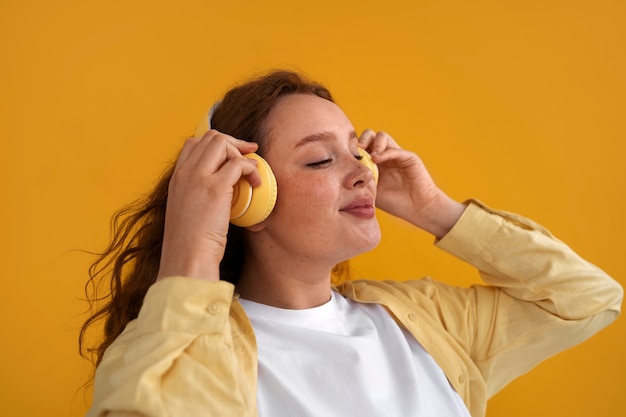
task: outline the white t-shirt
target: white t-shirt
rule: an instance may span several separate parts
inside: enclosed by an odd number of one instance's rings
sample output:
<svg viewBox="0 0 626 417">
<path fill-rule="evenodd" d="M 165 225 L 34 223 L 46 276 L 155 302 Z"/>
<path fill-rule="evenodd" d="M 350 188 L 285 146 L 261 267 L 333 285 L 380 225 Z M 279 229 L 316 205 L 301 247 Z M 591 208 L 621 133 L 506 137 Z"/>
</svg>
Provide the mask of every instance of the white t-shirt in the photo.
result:
<svg viewBox="0 0 626 417">
<path fill-rule="evenodd" d="M 331 301 L 319 307 L 302 310 L 281 309 L 241 299 L 241 303 L 251 320 L 257 340 L 259 360 L 258 391 L 257 397 L 260 417 L 305 417 L 309 416 L 402 417 L 414 416 L 435 417 L 469 417 L 469 413 L 460 397 L 449 383 L 441 369 L 415 339 L 395 322 L 381 305 L 356 303 L 332 291 Z"/>
</svg>

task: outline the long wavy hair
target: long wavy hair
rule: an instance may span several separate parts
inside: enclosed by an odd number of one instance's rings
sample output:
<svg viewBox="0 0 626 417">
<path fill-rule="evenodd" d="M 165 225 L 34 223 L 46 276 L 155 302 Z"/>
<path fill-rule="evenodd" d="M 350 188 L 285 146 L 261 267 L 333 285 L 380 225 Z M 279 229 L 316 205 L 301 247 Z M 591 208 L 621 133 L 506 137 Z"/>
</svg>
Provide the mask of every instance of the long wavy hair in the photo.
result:
<svg viewBox="0 0 626 417">
<path fill-rule="evenodd" d="M 106 349 L 121 333 L 129 321 L 137 317 L 147 290 L 155 282 L 160 262 L 168 187 L 176 163 L 172 164 L 162 175 L 152 190 L 143 198 L 123 208 L 114 214 L 111 221 L 111 240 L 105 250 L 99 254 L 89 270 L 89 279 L 85 287 L 86 296 L 91 308 L 91 314 L 84 323 L 79 334 L 79 353 L 98 366 Z M 325 87 L 295 72 L 283 70 L 275 70 L 238 86 L 227 92 L 213 115 L 211 122 L 212 128 L 235 137 L 260 144 L 258 153 L 262 155 L 266 147 L 264 123 L 269 112 L 281 96 L 298 93 L 313 94 L 333 102 L 331 94 Z M 246 255 L 242 229 L 230 224 L 224 256 L 220 264 L 220 279 L 236 284 Z M 96 346 L 87 346 L 86 337 L 88 329 L 104 320 L 103 338 Z M 332 274 L 335 281 L 347 277 L 347 262 L 335 267 Z"/>
</svg>

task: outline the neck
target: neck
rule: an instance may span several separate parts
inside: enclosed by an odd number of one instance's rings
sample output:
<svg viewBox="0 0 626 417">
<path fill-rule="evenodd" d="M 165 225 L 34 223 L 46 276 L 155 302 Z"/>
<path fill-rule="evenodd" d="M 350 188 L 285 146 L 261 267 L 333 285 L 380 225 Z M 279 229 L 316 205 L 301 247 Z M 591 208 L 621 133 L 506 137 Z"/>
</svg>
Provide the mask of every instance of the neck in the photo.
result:
<svg viewBox="0 0 626 417">
<path fill-rule="evenodd" d="M 312 268 L 306 263 L 287 265 L 283 262 L 277 262 L 269 260 L 261 261 L 252 256 L 247 260 L 237 284 L 237 291 L 242 298 L 279 308 L 292 309 L 305 309 L 319 306 L 329 301 L 331 292 L 330 273 L 331 268 L 327 267 Z"/>
</svg>

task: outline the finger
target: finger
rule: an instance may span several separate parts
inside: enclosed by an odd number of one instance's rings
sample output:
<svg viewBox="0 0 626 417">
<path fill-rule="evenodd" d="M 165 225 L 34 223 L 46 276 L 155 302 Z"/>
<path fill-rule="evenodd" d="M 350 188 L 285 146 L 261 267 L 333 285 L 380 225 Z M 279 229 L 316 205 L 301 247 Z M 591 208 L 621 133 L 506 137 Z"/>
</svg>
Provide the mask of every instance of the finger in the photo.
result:
<svg viewBox="0 0 626 417">
<path fill-rule="evenodd" d="M 262 179 L 258 170 L 258 161 L 254 159 L 248 158 L 244 158 L 252 164 L 253 168 L 251 172 L 242 171 L 243 177 L 244 175 L 252 187 L 256 187 L 262 184 Z"/>
<path fill-rule="evenodd" d="M 375 133 L 372 129 L 366 129 L 366 130 L 362 132 L 358 139 L 358 143 L 360 147 L 366 150 L 368 150 L 376 135 L 376 131 Z"/>
<path fill-rule="evenodd" d="M 176 162 L 176 167 L 179 168 L 186 165 L 195 165 L 199 157 L 202 153 L 202 149 L 206 147 L 215 134 L 215 131 L 208 130 L 202 137 L 191 137 L 186 140 Z"/>
<path fill-rule="evenodd" d="M 238 149 L 243 154 L 247 153 L 254 152 L 258 149 L 258 143 L 239 139 L 227 134 L 214 129 L 210 129 L 212 130 L 207 131 L 204 136 L 212 137 L 221 136 L 225 136 L 226 140 Z"/>
<path fill-rule="evenodd" d="M 186 140 L 177 158 L 176 166 L 186 163 L 185 162 L 189 156 L 200 141 L 200 138 L 193 137 Z"/>
<path fill-rule="evenodd" d="M 214 174 L 223 175 L 224 172 L 228 173 L 232 173 L 234 177 L 227 176 L 223 179 L 227 183 L 233 185 L 243 176 L 247 177 L 252 186 L 260 185 L 261 179 L 257 168 L 258 164 L 256 160 L 249 158 L 241 154 L 251 152 L 257 150 L 258 144 L 237 139 L 229 135 L 223 134 L 217 131 L 213 131 L 210 135 L 203 139 L 203 143 L 197 145 L 193 159 L 189 158 L 189 165 L 192 165 L 194 172 L 200 175 L 209 175 Z"/>
<path fill-rule="evenodd" d="M 400 148 L 390 135 L 383 131 L 376 132 L 376 134 L 370 146 L 370 155 L 376 155 L 380 154 L 384 152 L 388 149 L 400 149 Z"/>
<path fill-rule="evenodd" d="M 387 144 L 387 148 L 392 148 L 399 149 L 401 148 L 391 135 L 384 131 L 381 131 L 377 133 L 377 137 L 385 138 L 384 139 Z"/>
<path fill-rule="evenodd" d="M 386 149 L 391 148 L 399 149 L 400 147 L 390 135 L 383 131 L 376 132 L 370 129 L 368 129 L 363 132 L 359 138 L 359 146 L 365 149 L 372 155 L 378 154 L 384 152 Z"/>
<path fill-rule="evenodd" d="M 218 152 L 225 143 L 229 143 L 242 154 L 253 152 L 258 149 L 258 144 L 241 140 L 215 130 L 208 130 L 201 138 L 191 138 L 187 140 L 178 159 L 178 164 L 182 164 L 187 163 L 191 165 L 197 165 L 201 159 L 205 157 L 207 150 L 211 150 Z"/>
<path fill-rule="evenodd" d="M 241 177 L 245 177 L 252 186 L 255 187 L 260 185 L 262 181 L 258 171 L 256 161 L 243 157 L 238 158 L 233 158 L 224 163 L 223 165 L 215 174 L 218 179 L 233 186 L 238 182 Z"/>
<path fill-rule="evenodd" d="M 177 163 L 182 164 L 186 162 L 194 150 L 199 147 L 202 148 L 207 145 L 208 141 L 213 137 L 220 132 L 210 129 L 203 133 L 203 135 L 198 137 L 194 136 L 186 140 L 182 150 L 181 151 L 178 158 Z"/>
<path fill-rule="evenodd" d="M 220 138 L 217 140 L 226 140 L 227 158 L 236 157 L 250 153 L 257 152 L 259 145 L 255 142 L 251 142 L 243 140 L 238 139 L 232 136 L 215 131 L 218 134 L 213 137 L 216 138 Z M 206 153 L 213 151 L 213 146 L 209 144 L 204 151 Z M 235 148 L 238 152 L 232 152 Z M 218 144 L 215 148 L 219 149 Z"/>
<path fill-rule="evenodd" d="M 259 146 L 257 142 L 252 142 L 235 138 L 231 136 L 227 136 L 228 140 L 232 144 L 243 154 L 255 152 L 257 151 Z"/>
<path fill-rule="evenodd" d="M 380 165 L 389 162 L 393 162 L 397 167 L 404 168 L 413 165 L 420 164 L 421 160 L 415 153 L 398 148 L 389 148 L 384 151 L 380 153 L 373 155 L 372 158 L 375 163 Z"/>
<path fill-rule="evenodd" d="M 186 168 L 203 175 L 209 174 L 215 172 L 227 161 L 233 158 L 242 158 L 242 154 L 235 145 L 235 139 L 227 135 L 222 134 L 216 131 L 210 131 L 197 143 L 192 151 L 184 162 Z"/>
</svg>

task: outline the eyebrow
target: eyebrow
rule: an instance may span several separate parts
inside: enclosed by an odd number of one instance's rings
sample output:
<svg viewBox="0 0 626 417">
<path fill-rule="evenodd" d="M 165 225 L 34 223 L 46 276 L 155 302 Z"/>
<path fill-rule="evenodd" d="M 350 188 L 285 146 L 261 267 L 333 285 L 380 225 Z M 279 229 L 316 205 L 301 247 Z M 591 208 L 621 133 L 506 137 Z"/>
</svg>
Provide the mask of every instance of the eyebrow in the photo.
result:
<svg viewBox="0 0 626 417">
<path fill-rule="evenodd" d="M 318 133 L 312 134 L 301 139 L 295 144 L 294 149 L 304 146 L 308 144 L 323 141 L 329 141 L 337 139 L 336 133 L 331 132 L 322 132 Z M 349 139 L 359 138 L 358 137 L 355 131 L 351 131 Z"/>
</svg>

